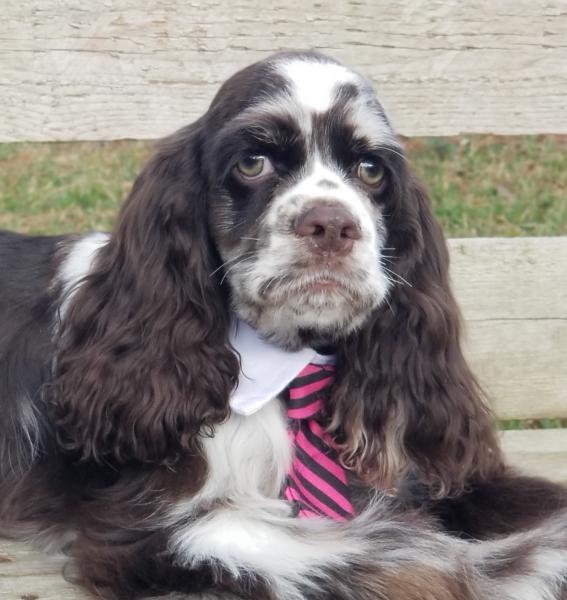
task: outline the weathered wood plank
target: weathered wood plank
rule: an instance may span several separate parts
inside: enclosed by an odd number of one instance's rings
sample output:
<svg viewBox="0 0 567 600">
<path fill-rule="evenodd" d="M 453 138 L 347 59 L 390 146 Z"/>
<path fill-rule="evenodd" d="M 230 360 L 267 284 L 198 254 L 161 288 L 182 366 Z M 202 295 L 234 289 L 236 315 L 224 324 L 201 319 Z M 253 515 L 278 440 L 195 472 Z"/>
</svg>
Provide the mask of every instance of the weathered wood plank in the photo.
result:
<svg viewBox="0 0 567 600">
<path fill-rule="evenodd" d="M 96 597 L 89 594 L 80 588 L 64 580 L 60 574 L 47 576 L 39 575 L 32 575 L 11 577 L 3 579 L 0 573 L 0 600 L 95 600 Z"/>
<path fill-rule="evenodd" d="M 466 348 L 472 365 L 488 393 L 498 415 L 501 419 L 567 418 L 567 260 L 567 237 L 533 238 L 499 239 L 478 238 L 450 240 L 454 289 L 466 320 Z"/>
<path fill-rule="evenodd" d="M 533 320 L 554 319 L 567 319 L 567 237 L 524 237 L 520 238 L 455 238 L 448 241 L 451 251 L 451 265 L 454 288 L 466 319 L 470 321 L 483 321 L 489 319 L 529 319 Z"/>
<path fill-rule="evenodd" d="M 506 454 L 511 464 L 524 473 L 544 477 L 560 483 L 567 484 L 567 429 L 549 429 L 545 430 L 529 430 L 507 431 L 502 432 L 502 443 Z"/>
<path fill-rule="evenodd" d="M 249 0 L 185 2 L 181 0 L 150 0 L 142 6 L 134 0 L 92 3 L 76 0 L 3 0 L 0 16 L 0 141 L 88 139 L 155 138 L 171 132 L 203 112 L 221 82 L 238 68 L 280 49 L 315 47 L 349 63 L 371 78 L 400 133 L 408 135 L 449 135 L 461 132 L 528 133 L 567 133 L 567 7 L 564 0 L 509 0 L 470 2 L 435 0 L 428 2 L 373 0 L 338 0 L 327 6 L 316 0 L 295 0 L 273 4 Z"/>
<path fill-rule="evenodd" d="M 0 539 L 0 599 L 5 600 L 89 600 L 93 597 L 74 585 L 65 580 L 62 576 L 65 559 L 50 557 L 43 553 L 33 549 L 31 545 L 20 542 L 12 542 Z"/>
<path fill-rule="evenodd" d="M 567 418 L 567 370 L 566 363 L 567 341 L 567 320 L 513 320 L 474 322 L 469 324 L 467 346 L 472 367 L 482 383 L 496 412 L 500 419 L 520 419 Z"/>
</svg>

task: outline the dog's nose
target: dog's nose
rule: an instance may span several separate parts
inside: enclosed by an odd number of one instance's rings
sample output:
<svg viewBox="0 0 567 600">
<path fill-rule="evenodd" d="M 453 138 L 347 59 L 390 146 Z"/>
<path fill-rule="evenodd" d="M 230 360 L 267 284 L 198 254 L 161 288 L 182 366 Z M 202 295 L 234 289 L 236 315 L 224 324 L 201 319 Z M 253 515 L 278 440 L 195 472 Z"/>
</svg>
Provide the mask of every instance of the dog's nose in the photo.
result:
<svg viewBox="0 0 567 600">
<path fill-rule="evenodd" d="M 347 254 L 352 248 L 354 241 L 360 239 L 361 235 L 360 227 L 352 215 L 345 209 L 339 206 L 319 205 L 307 210 L 297 218 L 294 228 L 297 235 L 308 239 L 317 251 L 338 254 Z"/>
</svg>

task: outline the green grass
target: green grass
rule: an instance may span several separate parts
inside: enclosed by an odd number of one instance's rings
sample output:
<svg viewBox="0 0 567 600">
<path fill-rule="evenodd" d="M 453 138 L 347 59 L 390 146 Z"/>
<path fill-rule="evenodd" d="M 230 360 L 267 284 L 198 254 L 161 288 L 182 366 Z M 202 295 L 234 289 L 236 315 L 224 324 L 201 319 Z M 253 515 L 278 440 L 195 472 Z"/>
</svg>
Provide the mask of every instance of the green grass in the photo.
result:
<svg viewBox="0 0 567 600">
<path fill-rule="evenodd" d="M 498 236 L 567 235 L 567 137 L 543 136 L 508 138 L 477 136 L 454 139 L 433 138 L 410 142 L 410 157 L 418 174 L 427 185 L 433 200 L 436 213 L 448 236 Z"/>
<path fill-rule="evenodd" d="M 567 235 L 567 136 L 543 136 L 507 138 L 488 136 L 467 136 L 458 138 L 426 138 L 407 141 L 410 159 L 415 169 L 430 191 L 436 213 L 448 236 Z M 0 144 L 0 227 L 33 233 L 58 233 L 109 228 L 119 206 L 154 145 L 148 142 L 122 141 L 96 143 Z"/>
<path fill-rule="evenodd" d="M 151 144 L 144 142 L 122 142 L 27 144 L 0 144 L 0 228 L 7 228 L 30 233 L 51 233 L 82 232 L 97 229 L 107 230 L 111 225 L 120 204 L 128 192 L 143 163 L 151 151 Z"/>
</svg>

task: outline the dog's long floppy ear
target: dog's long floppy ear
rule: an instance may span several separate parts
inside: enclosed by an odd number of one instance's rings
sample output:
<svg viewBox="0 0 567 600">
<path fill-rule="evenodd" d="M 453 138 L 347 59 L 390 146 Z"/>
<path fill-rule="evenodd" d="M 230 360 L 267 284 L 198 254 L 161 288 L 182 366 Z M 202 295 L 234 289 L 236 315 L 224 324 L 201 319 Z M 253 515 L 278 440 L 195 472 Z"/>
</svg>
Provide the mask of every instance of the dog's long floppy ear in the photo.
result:
<svg viewBox="0 0 567 600">
<path fill-rule="evenodd" d="M 405 469 L 417 469 L 438 496 L 461 492 L 470 482 L 484 477 L 501 467 L 501 458 L 492 417 L 480 389 L 463 356 L 460 344 L 460 314 L 449 284 L 449 257 L 442 231 L 432 215 L 429 199 L 406 165 L 401 165 L 397 176 L 393 177 L 391 194 L 384 209 L 388 238 L 386 245 L 392 257 L 383 261 L 391 271 L 392 286 L 387 303 L 380 306 L 363 329 L 352 336 L 339 350 L 337 387 L 333 396 L 333 430 L 342 439 L 343 461 L 378 486 L 392 487 Z"/>
<path fill-rule="evenodd" d="M 92 270 L 73 298 L 63 323 L 54 381 L 50 395 L 51 411 L 61 444 L 81 459 L 116 462 L 136 461 L 170 463 L 183 451 L 197 451 L 199 432 L 208 431 L 228 415 L 228 399 L 237 377 L 239 363 L 228 345 L 227 332 L 229 321 L 226 302 L 215 274 L 220 261 L 209 236 L 207 212 L 207 183 L 200 164 L 201 128 L 198 122 L 166 141 L 138 177 L 118 219 L 107 246 L 101 249 Z"/>
</svg>

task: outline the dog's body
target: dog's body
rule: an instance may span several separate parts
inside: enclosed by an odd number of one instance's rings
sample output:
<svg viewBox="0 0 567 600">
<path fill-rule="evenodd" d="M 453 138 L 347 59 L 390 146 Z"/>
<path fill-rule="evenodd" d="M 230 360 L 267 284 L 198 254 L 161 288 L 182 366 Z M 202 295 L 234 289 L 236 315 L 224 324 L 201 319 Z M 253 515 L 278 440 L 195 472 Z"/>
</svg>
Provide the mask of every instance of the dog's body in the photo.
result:
<svg viewBox="0 0 567 600">
<path fill-rule="evenodd" d="M 43 238 L 0 233 L 0 523 L 7 534 L 33 537 L 69 551 L 81 583 L 110 599 L 169 594 L 207 594 L 203 598 L 451 600 L 556 600 L 567 597 L 567 494 L 557 485 L 511 475 L 503 464 L 492 420 L 460 351 L 458 313 L 449 287 L 447 250 L 423 192 L 409 171 L 402 150 L 368 84 L 357 74 L 318 54 L 281 54 L 241 71 L 225 84 L 204 117 L 165 142 L 138 179 L 112 234 Z M 358 515 L 348 523 L 298 519 L 281 495 L 293 454 L 281 394 L 268 399 L 249 416 L 230 409 L 230 398 L 242 375 L 229 332 L 236 317 L 250 324 L 261 338 L 290 353 L 309 346 L 333 348 L 337 374 L 323 420 L 350 478 Z"/>
</svg>

